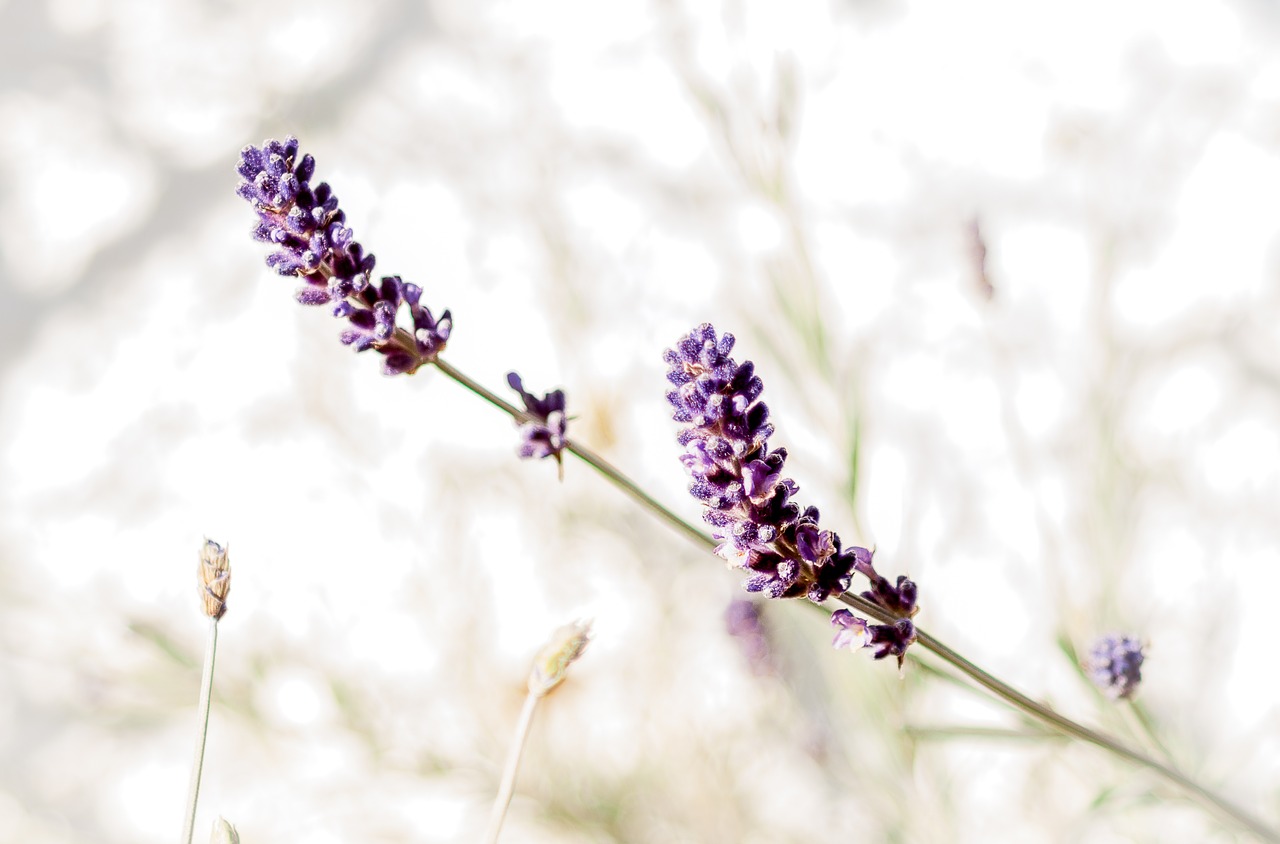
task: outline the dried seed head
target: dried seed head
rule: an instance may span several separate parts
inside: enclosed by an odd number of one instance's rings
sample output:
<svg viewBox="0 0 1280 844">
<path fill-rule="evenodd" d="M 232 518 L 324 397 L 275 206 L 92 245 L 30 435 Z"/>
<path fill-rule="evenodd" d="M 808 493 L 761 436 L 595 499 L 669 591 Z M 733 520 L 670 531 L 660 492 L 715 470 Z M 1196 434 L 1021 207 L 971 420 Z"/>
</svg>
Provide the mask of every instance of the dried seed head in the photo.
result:
<svg viewBox="0 0 1280 844">
<path fill-rule="evenodd" d="M 589 642 L 591 622 L 580 620 L 561 627 L 555 631 L 535 657 L 528 682 L 529 692 L 537 697 L 544 697 L 557 687 L 565 678 L 568 666 L 579 658 Z"/>
<path fill-rule="evenodd" d="M 227 610 L 226 601 L 230 587 L 230 569 L 227 549 L 215 542 L 206 538 L 199 555 L 198 578 L 204 613 L 214 620 L 220 619 Z"/>
<path fill-rule="evenodd" d="M 240 840 L 236 828 L 220 816 L 213 824 L 210 840 L 210 844 L 239 844 Z"/>
</svg>

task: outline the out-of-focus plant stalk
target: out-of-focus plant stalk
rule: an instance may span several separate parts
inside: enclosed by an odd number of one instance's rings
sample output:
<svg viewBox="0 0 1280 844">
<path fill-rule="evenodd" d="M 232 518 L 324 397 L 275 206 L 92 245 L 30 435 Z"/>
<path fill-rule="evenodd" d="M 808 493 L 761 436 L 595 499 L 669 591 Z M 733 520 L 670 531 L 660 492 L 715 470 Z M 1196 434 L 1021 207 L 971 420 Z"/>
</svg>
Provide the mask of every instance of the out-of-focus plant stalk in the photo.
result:
<svg viewBox="0 0 1280 844">
<path fill-rule="evenodd" d="M 1020 692 L 979 667 L 917 626 L 916 644 L 931 652 L 1009 706 L 1062 735 L 1091 744 L 1129 762 L 1154 772 L 1218 814 L 1247 829 L 1263 841 L 1280 843 L 1280 835 L 1259 819 L 1169 765 L 1131 748 L 1112 737 L 1071 720 Z M 645 492 L 622 472 L 589 449 L 569 439 L 564 449 L 589 465 L 648 510 L 689 539 L 709 549 L 713 549 L 719 544 L 712 537 L 679 516 Z M 469 377 L 439 357 L 433 361 L 442 373 L 522 423 L 527 420 L 527 414 Z M 891 625 L 897 619 L 877 605 L 851 592 L 836 596 L 837 601 Z"/>
<path fill-rule="evenodd" d="M 218 626 L 219 619 L 226 613 L 226 600 L 230 586 L 230 566 L 226 549 L 207 538 L 199 556 L 198 578 L 204 613 L 208 619 L 208 630 L 198 707 L 198 725 L 195 755 L 189 787 L 182 839 L 183 844 L 192 844 L 207 737 L 216 655 Z"/>
<path fill-rule="evenodd" d="M 496 844 L 508 809 L 513 796 L 516 778 L 535 710 L 540 698 L 530 692 L 526 697 L 504 767 L 503 774 L 484 840 L 488 844 Z"/>
<path fill-rule="evenodd" d="M 536 708 L 539 702 L 563 682 L 569 666 L 580 657 L 590 639 L 590 622 L 578 621 L 561 627 L 554 632 L 535 657 L 527 684 L 528 690 L 503 770 L 503 774 L 484 839 L 485 844 L 496 844 L 514 793 L 514 786 Z"/>
</svg>

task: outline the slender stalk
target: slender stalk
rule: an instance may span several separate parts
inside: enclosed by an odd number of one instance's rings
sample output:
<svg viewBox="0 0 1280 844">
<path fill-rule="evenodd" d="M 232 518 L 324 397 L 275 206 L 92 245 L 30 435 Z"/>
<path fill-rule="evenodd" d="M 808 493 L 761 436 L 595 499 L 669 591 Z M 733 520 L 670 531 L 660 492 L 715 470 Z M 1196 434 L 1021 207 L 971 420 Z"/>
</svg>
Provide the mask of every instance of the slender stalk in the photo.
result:
<svg viewBox="0 0 1280 844">
<path fill-rule="evenodd" d="M 714 539 L 655 500 L 618 469 L 592 450 L 572 440 L 567 440 L 565 449 L 607 478 L 616 486 L 688 538 L 713 549 L 717 544 Z M 508 414 L 520 424 L 530 419 L 526 412 L 497 395 L 438 357 L 434 362 L 441 372 L 461 385 Z"/>
<path fill-rule="evenodd" d="M 1021 740 L 1032 739 L 1039 740 L 1049 738 L 1060 740 L 1066 737 L 1059 733 L 1042 730 L 1020 730 L 992 727 L 972 726 L 926 727 L 907 725 L 902 729 L 906 734 L 914 738 L 927 740 L 934 739 L 942 740 L 964 738 L 999 739 L 1010 739 Z"/>
<path fill-rule="evenodd" d="M 1213 811 L 1250 831 L 1262 841 L 1280 843 L 1280 835 L 1258 818 L 1201 785 L 1174 768 L 1127 746 L 1112 737 L 1071 720 L 1029 697 L 980 668 L 925 631 L 916 627 L 916 644 L 934 654 L 1010 706 L 1044 724 L 1060 734 L 1094 745 L 1134 764 L 1152 771 L 1178 787 Z M 613 466 L 585 447 L 571 442 L 565 448 L 594 468 L 643 506 L 698 544 L 712 549 L 718 544 L 713 538 L 680 517 L 650 496 Z M 529 419 L 526 413 L 485 388 L 439 358 L 434 361 L 443 373 L 521 422 Z M 893 615 L 858 595 L 844 592 L 837 600 L 884 623 L 892 623 L 897 620 Z"/>
<path fill-rule="evenodd" d="M 1166 762 L 1172 763 L 1174 759 L 1173 755 L 1169 748 L 1161 738 L 1155 724 L 1146 708 L 1141 701 L 1130 699 L 1126 708 L 1150 743 Z"/>
<path fill-rule="evenodd" d="M 216 618 L 210 618 L 204 660 L 199 704 L 198 723 L 199 724 L 194 762 L 190 781 L 182 840 L 186 844 L 191 844 L 193 838 L 195 817 L 199 794 L 207 736 L 217 642 L 217 630 L 218 622 Z"/>
<path fill-rule="evenodd" d="M 530 691 L 527 695 L 522 709 L 514 738 L 508 752 L 502 779 L 484 839 L 485 844 L 496 844 L 501 828 L 514 793 L 515 782 L 535 710 L 541 696 Z"/>
</svg>

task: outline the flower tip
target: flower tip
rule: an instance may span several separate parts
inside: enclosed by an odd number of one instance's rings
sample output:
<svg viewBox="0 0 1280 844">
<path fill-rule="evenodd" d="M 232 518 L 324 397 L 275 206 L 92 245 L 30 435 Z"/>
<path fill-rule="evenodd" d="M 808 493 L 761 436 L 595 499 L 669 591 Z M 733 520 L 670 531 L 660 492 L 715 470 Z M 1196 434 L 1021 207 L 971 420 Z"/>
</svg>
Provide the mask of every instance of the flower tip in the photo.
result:
<svg viewBox="0 0 1280 844">
<path fill-rule="evenodd" d="M 239 844 L 240 840 L 238 833 L 233 825 L 224 819 L 220 817 L 214 822 L 212 829 L 211 835 L 209 840 L 210 844 Z"/>
<path fill-rule="evenodd" d="M 228 549 L 211 540 L 206 538 L 199 554 L 198 581 L 203 611 L 210 619 L 220 620 L 227 610 L 226 602 L 230 587 L 230 569 Z"/>
<path fill-rule="evenodd" d="M 592 621 L 580 619 L 562 626 L 554 631 L 535 657 L 528 681 L 529 692 L 538 697 L 546 696 L 564 681 L 569 665 L 580 658 L 590 640 Z"/>
</svg>

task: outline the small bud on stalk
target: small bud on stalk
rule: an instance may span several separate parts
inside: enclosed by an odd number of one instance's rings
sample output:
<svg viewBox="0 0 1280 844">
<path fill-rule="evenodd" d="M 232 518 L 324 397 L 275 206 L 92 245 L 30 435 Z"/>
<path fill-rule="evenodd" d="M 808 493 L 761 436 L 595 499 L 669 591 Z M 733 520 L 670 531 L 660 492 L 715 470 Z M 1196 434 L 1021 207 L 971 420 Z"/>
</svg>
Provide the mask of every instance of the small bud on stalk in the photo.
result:
<svg viewBox="0 0 1280 844">
<path fill-rule="evenodd" d="M 203 603 L 203 610 L 208 617 L 218 621 L 225 613 L 227 608 L 226 601 L 230 588 L 230 571 L 229 558 L 227 549 L 215 542 L 206 538 L 199 555 L 198 577 L 200 592 Z"/>
<path fill-rule="evenodd" d="M 544 697 L 565 680 L 568 667 L 582 655 L 590 639 L 591 622 L 579 620 L 561 627 L 554 632 L 535 657 L 528 682 L 529 693 L 537 697 Z"/>
<path fill-rule="evenodd" d="M 240 838 L 234 826 L 220 816 L 213 824 L 210 840 L 210 844 L 240 844 Z"/>
</svg>

